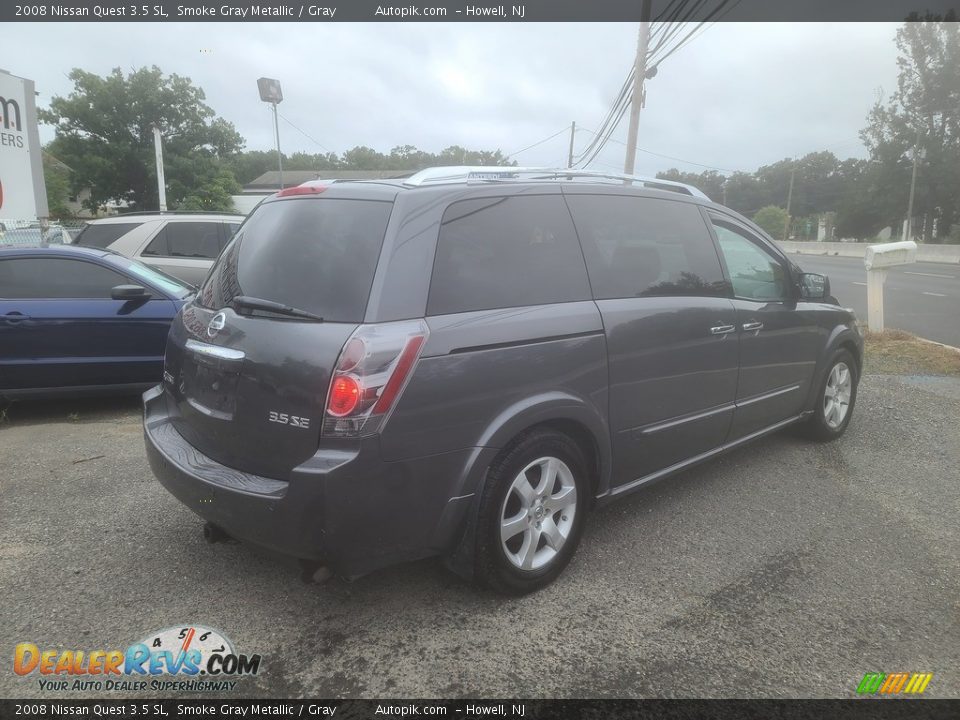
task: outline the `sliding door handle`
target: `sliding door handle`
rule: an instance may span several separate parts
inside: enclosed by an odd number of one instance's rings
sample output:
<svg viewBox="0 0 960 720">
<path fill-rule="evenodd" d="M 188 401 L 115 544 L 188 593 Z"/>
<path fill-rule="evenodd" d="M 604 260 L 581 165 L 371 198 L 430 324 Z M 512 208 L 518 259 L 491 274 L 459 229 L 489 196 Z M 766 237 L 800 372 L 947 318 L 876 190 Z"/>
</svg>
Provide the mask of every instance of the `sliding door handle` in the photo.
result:
<svg viewBox="0 0 960 720">
<path fill-rule="evenodd" d="M 735 325 L 722 325 L 720 326 L 711 327 L 710 330 L 711 334 L 718 335 L 725 335 L 733 332 L 737 329 Z"/>
</svg>

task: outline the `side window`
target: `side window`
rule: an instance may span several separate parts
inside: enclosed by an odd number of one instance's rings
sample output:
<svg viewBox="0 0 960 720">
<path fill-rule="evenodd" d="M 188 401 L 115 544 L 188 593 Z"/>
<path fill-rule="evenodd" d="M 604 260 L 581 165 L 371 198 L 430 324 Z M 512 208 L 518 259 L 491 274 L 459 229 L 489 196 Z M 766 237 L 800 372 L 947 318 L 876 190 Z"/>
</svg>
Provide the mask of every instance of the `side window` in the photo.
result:
<svg viewBox="0 0 960 720">
<path fill-rule="evenodd" d="M 697 206 L 688 203 L 624 195 L 569 195 L 567 199 L 582 242 L 595 297 L 601 299 L 660 296 L 720 296 L 728 294 L 718 256 L 706 226 Z"/>
<path fill-rule="evenodd" d="M 478 310 L 586 300 L 590 299 L 589 283 L 580 247 L 564 201 L 557 195 L 482 198 L 455 202 L 447 208 L 441 223 L 427 308 L 428 316 Z"/>
<path fill-rule="evenodd" d="M 182 222 L 172 221 L 167 223 L 145 249 L 142 254 L 146 256 L 154 256 L 188 258 L 215 259 L 221 248 L 219 222 Z"/>
<path fill-rule="evenodd" d="M 169 256 L 169 252 L 166 231 L 166 225 L 164 225 L 141 253 L 144 256 L 155 256 L 162 257 Z"/>
<path fill-rule="evenodd" d="M 101 248 L 105 248 L 121 237 L 142 224 L 138 222 L 120 223 L 86 224 L 74 240 L 75 244 Z"/>
<path fill-rule="evenodd" d="M 746 233 L 735 226 L 715 219 L 713 223 L 732 284 L 735 296 L 740 298 L 762 300 L 782 300 L 788 297 L 788 279 L 783 265 L 775 258 L 749 237 Z"/>
<path fill-rule="evenodd" d="M 113 287 L 131 282 L 119 273 L 91 262 L 58 258 L 21 258 L 0 261 L 0 296 L 7 298 L 28 299 L 52 298 L 59 299 L 109 299 Z"/>
</svg>

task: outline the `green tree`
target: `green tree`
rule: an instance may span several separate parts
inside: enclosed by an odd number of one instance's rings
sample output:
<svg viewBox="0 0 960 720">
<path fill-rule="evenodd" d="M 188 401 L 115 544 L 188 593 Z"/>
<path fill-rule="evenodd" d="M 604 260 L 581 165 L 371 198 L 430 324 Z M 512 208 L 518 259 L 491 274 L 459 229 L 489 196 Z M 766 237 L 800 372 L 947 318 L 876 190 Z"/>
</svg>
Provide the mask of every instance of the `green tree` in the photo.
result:
<svg viewBox="0 0 960 720">
<path fill-rule="evenodd" d="M 727 180 L 725 184 L 727 191 L 727 206 L 741 213 L 750 216 L 766 205 L 770 204 L 769 195 L 761 185 L 755 174 L 739 171 L 732 174 Z"/>
<path fill-rule="evenodd" d="M 48 204 L 49 218 L 61 220 L 72 217 L 73 213 L 68 205 L 68 201 L 72 194 L 70 176 L 70 168 L 46 152 L 43 152 L 42 159 L 44 178 Z"/>
<path fill-rule="evenodd" d="M 914 208 L 914 215 L 921 220 L 924 240 L 928 242 L 942 242 L 948 237 L 951 226 L 960 220 L 960 23 L 935 21 L 928 17 L 925 21 L 906 22 L 897 32 L 896 43 L 898 50 L 898 87 L 886 105 L 879 100 L 868 115 L 868 124 L 861 135 L 878 167 L 874 180 L 880 192 L 889 191 L 882 198 L 884 220 L 896 228 L 907 212 L 910 177 L 914 149 L 920 150 Z"/>
<path fill-rule="evenodd" d="M 753 221 L 775 239 L 781 239 L 783 236 L 784 229 L 788 216 L 785 210 L 775 205 L 769 205 L 758 210 L 753 217 Z"/>
<path fill-rule="evenodd" d="M 386 163 L 386 156 L 379 152 L 371 148 L 364 146 L 358 146 L 344 152 L 342 156 L 342 163 L 343 169 L 376 171 L 375 170 L 383 170 Z"/>
<path fill-rule="evenodd" d="M 224 166 L 230 169 L 239 183 L 244 184 L 251 182 L 267 171 L 277 169 L 276 151 L 250 150 L 233 153 L 223 159 Z M 288 160 L 284 157 L 284 165 L 286 166 Z"/>
<path fill-rule="evenodd" d="M 104 77 L 75 68 L 68 76 L 75 86 L 68 97 L 53 97 L 48 109 L 40 112 L 41 121 L 55 126 L 55 138 L 50 145 L 51 152 L 72 168 L 74 187 L 88 187 L 91 195 L 83 203 L 94 212 L 108 201 L 124 202 L 134 209 L 151 210 L 159 207 L 154 156 L 152 127 L 155 123 L 163 135 L 168 205 L 178 207 L 188 197 L 205 192 L 201 184 L 221 175 L 220 161 L 239 150 L 244 143 L 232 124 L 218 117 L 205 102 L 205 93 L 187 78 L 176 75 L 164 76 L 160 69 L 154 66 L 136 70 L 125 76 L 119 67 Z M 226 209 L 219 194 L 210 197 L 211 209 Z"/>
<path fill-rule="evenodd" d="M 723 202 L 724 195 L 723 190 L 726 180 L 723 175 L 714 170 L 708 170 L 699 174 L 681 171 L 676 168 L 656 173 L 656 178 L 692 185 L 703 192 L 712 200 L 719 203 Z"/>
</svg>

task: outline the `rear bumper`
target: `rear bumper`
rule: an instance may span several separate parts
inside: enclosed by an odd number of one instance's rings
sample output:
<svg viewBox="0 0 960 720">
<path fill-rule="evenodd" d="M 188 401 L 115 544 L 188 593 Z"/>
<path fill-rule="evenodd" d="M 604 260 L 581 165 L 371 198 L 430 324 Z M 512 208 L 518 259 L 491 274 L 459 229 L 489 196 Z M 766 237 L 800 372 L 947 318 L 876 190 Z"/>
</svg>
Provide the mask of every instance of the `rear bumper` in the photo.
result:
<svg viewBox="0 0 960 720">
<path fill-rule="evenodd" d="M 344 576 L 357 576 L 387 565 L 444 553 L 459 539 L 477 484 L 496 449 L 476 448 L 389 463 L 381 458 L 378 437 L 363 438 L 352 445 L 319 449 L 314 456 L 291 472 L 287 481 L 259 477 L 231 469 L 196 451 L 173 427 L 161 385 L 144 393 L 144 432 L 147 455 L 155 476 L 168 491 L 202 518 L 223 528 L 232 537 L 294 557 L 318 561 Z"/>
</svg>

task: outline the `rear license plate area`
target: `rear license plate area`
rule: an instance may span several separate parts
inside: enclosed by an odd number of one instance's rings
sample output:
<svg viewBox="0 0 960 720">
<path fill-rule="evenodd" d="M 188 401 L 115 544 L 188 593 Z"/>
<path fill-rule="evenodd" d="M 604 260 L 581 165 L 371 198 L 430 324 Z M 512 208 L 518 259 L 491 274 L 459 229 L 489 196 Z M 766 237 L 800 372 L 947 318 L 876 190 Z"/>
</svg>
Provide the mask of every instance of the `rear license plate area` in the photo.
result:
<svg viewBox="0 0 960 720">
<path fill-rule="evenodd" d="M 217 361 L 197 357 L 189 370 L 184 373 L 184 397 L 193 408 L 206 415 L 226 420 L 232 419 L 236 409 L 236 396 L 239 374 L 236 370 L 222 368 Z"/>
</svg>

